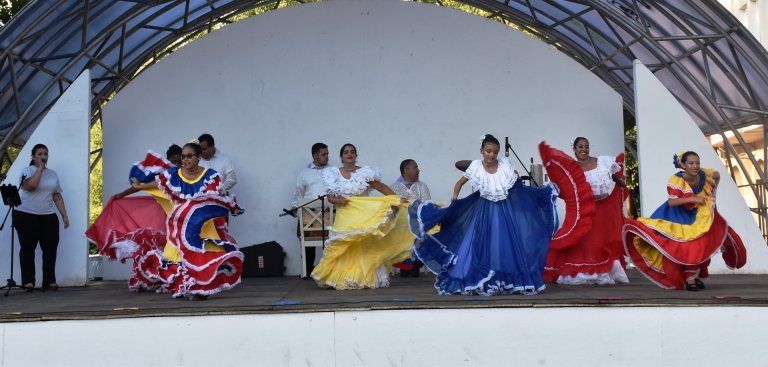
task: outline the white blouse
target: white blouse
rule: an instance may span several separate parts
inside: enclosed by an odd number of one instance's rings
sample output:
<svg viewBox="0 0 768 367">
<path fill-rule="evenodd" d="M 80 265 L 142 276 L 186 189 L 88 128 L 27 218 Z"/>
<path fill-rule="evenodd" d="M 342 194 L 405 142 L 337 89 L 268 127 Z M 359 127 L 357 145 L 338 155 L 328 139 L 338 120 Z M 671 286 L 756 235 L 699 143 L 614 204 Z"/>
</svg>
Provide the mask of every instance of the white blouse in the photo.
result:
<svg viewBox="0 0 768 367">
<path fill-rule="evenodd" d="M 368 182 L 381 180 L 381 170 L 376 167 L 364 166 L 351 173 L 350 179 L 344 178 L 341 174 L 340 169 L 327 169 L 323 170 L 323 180 L 330 195 L 347 198 L 351 196 L 369 196 L 371 189 Z"/>
<path fill-rule="evenodd" d="M 492 174 L 487 172 L 484 168 L 482 159 L 474 160 L 466 170 L 464 175 L 480 193 L 481 197 L 491 201 L 500 201 L 507 198 L 508 191 L 515 183 L 518 177 L 511 163 L 504 158 L 498 158 L 498 163 L 497 172 Z"/>
<path fill-rule="evenodd" d="M 595 199 L 600 200 L 605 198 L 611 194 L 616 184 L 613 180 L 612 175 L 620 171 L 621 169 L 620 165 L 615 162 L 615 158 L 610 156 L 599 156 L 597 159 L 597 163 L 596 168 L 584 172 L 586 179 L 591 186 Z"/>
</svg>

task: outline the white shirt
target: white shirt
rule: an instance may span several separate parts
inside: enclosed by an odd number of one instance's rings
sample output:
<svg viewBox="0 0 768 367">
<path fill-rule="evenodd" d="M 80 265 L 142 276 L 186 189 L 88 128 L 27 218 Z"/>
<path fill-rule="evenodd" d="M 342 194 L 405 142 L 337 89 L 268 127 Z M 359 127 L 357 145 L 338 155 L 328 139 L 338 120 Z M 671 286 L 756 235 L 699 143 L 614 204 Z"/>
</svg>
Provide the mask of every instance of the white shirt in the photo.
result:
<svg viewBox="0 0 768 367">
<path fill-rule="evenodd" d="M 50 169 L 44 169 L 38 185 L 34 190 L 30 191 L 21 186 L 19 192 L 21 203 L 16 210 L 31 214 L 44 215 L 55 213 L 54 208 L 54 203 L 52 198 L 53 194 L 62 192 L 56 172 Z M 28 180 L 36 173 L 37 166 L 27 166 L 22 171 L 22 178 L 21 182 Z"/>
<path fill-rule="evenodd" d="M 220 148 L 216 148 L 214 155 L 209 159 L 201 159 L 199 163 L 200 166 L 213 169 L 220 174 L 222 182 L 222 189 L 224 193 L 229 193 L 236 184 L 237 180 L 232 160 L 227 156 L 221 152 Z"/>
<path fill-rule="evenodd" d="M 328 193 L 334 196 L 348 198 L 351 196 L 369 196 L 371 189 L 368 182 L 381 180 L 381 171 L 378 167 L 362 166 L 354 172 L 352 172 L 349 179 L 343 177 L 339 169 L 323 170 L 323 179 Z"/>
<path fill-rule="evenodd" d="M 620 165 L 615 160 L 615 158 L 608 156 L 599 156 L 597 159 L 597 164 L 594 169 L 584 172 L 586 180 L 589 182 L 596 200 L 600 200 L 609 196 L 615 187 L 615 181 L 613 181 L 612 175 L 620 171 L 621 169 Z"/>
<path fill-rule="evenodd" d="M 513 166 L 507 159 L 499 157 L 498 164 L 496 173 L 488 173 L 483 166 L 483 160 L 473 160 L 465 172 L 464 175 L 480 193 L 481 197 L 495 202 L 503 200 L 507 198 L 508 191 L 514 184 L 518 178 Z"/>
<path fill-rule="evenodd" d="M 418 181 L 411 184 L 410 188 L 403 183 L 399 180 L 391 185 L 392 190 L 399 196 L 404 199 L 413 200 L 431 200 L 431 195 L 428 186 L 424 182 Z"/>
<path fill-rule="evenodd" d="M 297 181 L 294 197 L 293 207 L 298 206 L 299 200 L 302 199 L 315 199 L 319 196 L 326 194 L 327 190 L 323 180 L 323 171 L 329 169 L 335 169 L 337 168 L 329 165 L 323 166 L 318 166 L 311 162 L 308 167 L 303 169 L 299 174 Z"/>
</svg>

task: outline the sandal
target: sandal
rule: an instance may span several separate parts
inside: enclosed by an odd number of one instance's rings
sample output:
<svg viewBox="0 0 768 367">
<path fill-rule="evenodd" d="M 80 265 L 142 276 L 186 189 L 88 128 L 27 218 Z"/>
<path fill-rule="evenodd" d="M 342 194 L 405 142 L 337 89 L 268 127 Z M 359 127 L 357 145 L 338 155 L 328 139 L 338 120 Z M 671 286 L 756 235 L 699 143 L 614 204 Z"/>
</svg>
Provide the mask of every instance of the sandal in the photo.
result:
<svg viewBox="0 0 768 367">
<path fill-rule="evenodd" d="M 695 281 L 695 285 L 700 289 L 705 289 L 706 287 L 704 283 L 698 278 L 696 278 Z"/>
<path fill-rule="evenodd" d="M 32 283 L 28 283 L 26 284 L 23 285 L 25 286 L 21 287 L 27 291 L 25 292 L 33 292 L 34 290 L 34 284 Z"/>
<path fill-rule="evenodd" d="M 688 291 L 699 291 L 699 289 L 697 285 L 695 283 L 693 284 L 686 283 L 685 286 L 685 290 Z"/>
<path fill-rule="evenodd" d="M 44 289 L 48 290 L 55 291 L 59 289 L 59 286 L 55 283 L 51 283 Z"/>
</svg>

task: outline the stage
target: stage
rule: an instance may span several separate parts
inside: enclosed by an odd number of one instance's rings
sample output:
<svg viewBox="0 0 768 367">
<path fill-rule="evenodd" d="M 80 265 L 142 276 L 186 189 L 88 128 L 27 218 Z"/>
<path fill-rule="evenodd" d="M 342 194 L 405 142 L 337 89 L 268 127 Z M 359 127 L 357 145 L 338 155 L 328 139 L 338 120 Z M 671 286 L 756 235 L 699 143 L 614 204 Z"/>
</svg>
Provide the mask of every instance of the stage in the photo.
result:
<svg viewBox="0 0 768 367">
<path fill-rule="evenodd" d="M 629 271 L 631 284 L 611 286 L 564 286 L 551 284 L 543 293 L 533 296 L 438 296 L 433 287 L 434 275 L 411 278 L 393 277 L 390 288 L 344 291 L 318 288 L 313 281 L 291 276 L 272 278 L 247 278 L 234 289 L 213 296 L 206 301 L 193 301 L 150 292 L 129 292 L 125 281 L 96 281 L 85 287 L 69 287 L 47 292 L 13 290 L 8 297 L 0 297 L 0 327 L 3 343 L 0 365 L 117 366 L 157 365 L 368 366 L 495 366 L 503 365 L 594 366 L 765 365 L 759 352 L 768 334 L 765 308 L 768 304 L 768 275 L 715 275 L 706 282 L 708 289 L 699 292 L 671 291 L 658 288 L 636 271 Z"/>
<path fill-rule="evenodd" d="M 129 292 L 125 281 L 95 281 L 84 287 L 69 287 L 54 291 L 29 293 L 22 290 L 14 290 L 0 301 L 0 322 L 13 322 L 67 320 L 84 320 L 145 317 L 230 315 L 343 311 L 437 309 L 590 307 L 714 307 L 727 306 L 768 307 L 768 275 L 713 275 L 706 283 L 707 289 L 696 292 L 663 290 L 653 284 L 636 271 L 629 270 L 630 284 L 609 286 L 568 286 L 551 284 L 540 294 L 532 296 L 510 295 L 488 297 L 459 295 L 439 296 L 433 287 L 434 275 L 424 273 L 418 278 L 402 278 L 395 274 L 389 288 L 341 291 L 318 288 L 312 280 L 303 280 L 296 276 L 265 278 L 246 278 L 235 288 L 210 297 L 207 301 L 193 301 L 186 299 L 173 299 L 168 295 L 151 292 Z"/>
</svg>

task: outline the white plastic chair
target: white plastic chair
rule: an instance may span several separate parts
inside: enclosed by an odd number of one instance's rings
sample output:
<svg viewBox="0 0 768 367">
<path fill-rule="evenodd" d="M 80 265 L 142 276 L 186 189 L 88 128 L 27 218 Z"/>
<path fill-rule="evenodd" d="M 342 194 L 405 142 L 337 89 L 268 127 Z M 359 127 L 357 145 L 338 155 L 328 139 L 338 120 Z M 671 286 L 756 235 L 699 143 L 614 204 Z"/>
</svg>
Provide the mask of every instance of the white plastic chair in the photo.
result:
<svg viewBox="0 0 768 367">
<path fill-rule="evenodd" d="M 298 209 L 297 213 L 299 220 L 299 233 L 302 273 L 302 277 L 308 276 L 307 271 L 305 250 L 311 246 L 314 252 L 314 247 L 324 247 L 323 236 L 324 232 L 326 240 L 329 234 L 328 230 L 333 223 L 334 213 L 332 205 L 325 198 L 322 200 L 317 200 L 305 206 Z M 323 228 L 323 221 L 321 211 L 321 205 L 325 206 L 325 218 L 324 220 L 325 228 Z M 313 199 L 303 199 L 299 201 L 299 206 L 303 205 Z"/>
</svg>

